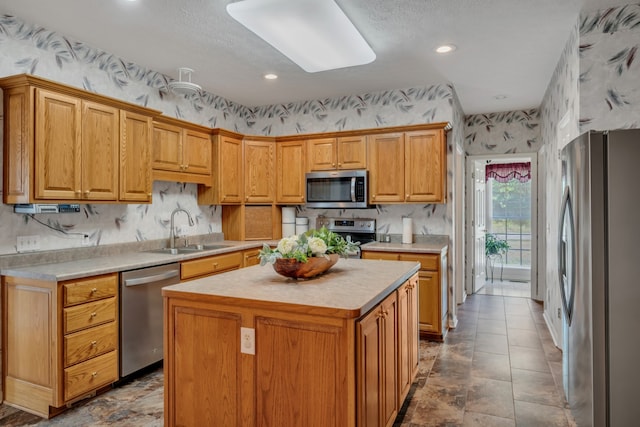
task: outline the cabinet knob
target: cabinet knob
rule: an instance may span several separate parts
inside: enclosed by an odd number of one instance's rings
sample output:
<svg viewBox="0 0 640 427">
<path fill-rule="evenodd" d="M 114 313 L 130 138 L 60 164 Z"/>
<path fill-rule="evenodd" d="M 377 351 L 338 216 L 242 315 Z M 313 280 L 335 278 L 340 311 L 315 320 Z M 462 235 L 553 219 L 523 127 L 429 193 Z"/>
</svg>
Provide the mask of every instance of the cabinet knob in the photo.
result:
<svg viewBox="0 0 640 427">
<path fill-rule="evenodd" d="M 338 167 L 341 167 L 343 165 L 340 163 L 338 163 Z"/>
<path fill-rule="evenodd" d="M 376 196 L 374 193 L 372 196 L 371 196 L 374 201 L 376 197 Z"/>
<path fill-rule="evenodd" d="M 335 167 L 337 165 L 334 163 L 332 163 L 332 167 Z"/>
<path fill-rule="evenodd" d="M 188 170 L 189 164 L 185 164 L 184 167 L 185 171 L 187 168 Z"/>
<path fill-rule="evenodd" d="M 97 341 L 93 340 L 95 341 L 91 341 L 91 345 L 92 347 L 96 347 L 97 343 Z"/>
<path fill-rule="evenodd" d="M 78 197 L 79 196 L 82 194 L 81 190 L 76 190 L 75 193 Z"/>
<path fill-rule="evenodd" d="M 93 287 L 95 288 L 92 288 L 90 292 L 91 294 L 95 294 L 97 292 L 97 288 Z"/>
<path fill-rule="evenodd" d="M 218 265 L 218 263 L 217 262 L 213 263 L 214 270 L 215 269 L 217 269 Z"/>
<path fill-rule="evenodd" d="M 409 194 L 406 194 L 405 196 L 405 200 L 409 199 Z"/>
<path fill-rule="evenodd" d="M 91 376 L 93 377 L 91 378 L 96 378 L 98 374 L 97 370 L 96 372 L 95 370 L 94 372 L 92 372 Z"/>
<path fill-rule="evenodd" d="M 147 197 L 152 197 L 152 193 L 147 193 Z"/>
<path fill-rule="evenodd" d="M 90 194 L 90 190 L 89 192 L 88 190 L 84 192 L 85 197 L 88 197 Z"/>
<path fill-rule="evenodd" d="M 96 312 L 92 312 L 90 315 L 91 318 L 95 318 L 97 315 L 97 313 Z"/>
</svg>

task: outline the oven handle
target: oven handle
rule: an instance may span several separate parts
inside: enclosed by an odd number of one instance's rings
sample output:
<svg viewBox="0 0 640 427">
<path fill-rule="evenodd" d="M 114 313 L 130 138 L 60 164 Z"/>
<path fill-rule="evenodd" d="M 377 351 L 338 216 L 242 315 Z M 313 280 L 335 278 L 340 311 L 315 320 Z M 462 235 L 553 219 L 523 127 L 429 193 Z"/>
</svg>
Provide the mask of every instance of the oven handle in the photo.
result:
<svg viewBox="0 0 640 427">
<path fill-rule="evenodd" d="M 134 286 L 147 284 L 152 283 L 171 278 L 179 276 L 179 270 L 172 270 L 160 274 L 138 278 L 126 279 L 124 281 L 124 286 Z"/>
<path fill-rule="evenodd" d="M 352 202 L 356 202 L 355 189 L 356 181 L 356 177 L 352 177 L 351 180 L 351 200 Z"/>
</svg>

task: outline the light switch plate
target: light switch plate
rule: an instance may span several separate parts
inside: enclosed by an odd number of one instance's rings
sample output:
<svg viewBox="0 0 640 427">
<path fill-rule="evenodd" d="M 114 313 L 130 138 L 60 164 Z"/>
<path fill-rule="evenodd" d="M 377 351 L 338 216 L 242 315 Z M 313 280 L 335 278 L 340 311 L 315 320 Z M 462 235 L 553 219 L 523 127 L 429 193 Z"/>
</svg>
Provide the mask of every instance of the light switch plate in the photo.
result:
<svg viewBox="0 0 640 427">
<path fill-rule="evenodd" d="M 240 334 L 241 332 L 241 353 L 255 355 L 255 329 L 249 328 L 241 327 Z"/>
</svg>

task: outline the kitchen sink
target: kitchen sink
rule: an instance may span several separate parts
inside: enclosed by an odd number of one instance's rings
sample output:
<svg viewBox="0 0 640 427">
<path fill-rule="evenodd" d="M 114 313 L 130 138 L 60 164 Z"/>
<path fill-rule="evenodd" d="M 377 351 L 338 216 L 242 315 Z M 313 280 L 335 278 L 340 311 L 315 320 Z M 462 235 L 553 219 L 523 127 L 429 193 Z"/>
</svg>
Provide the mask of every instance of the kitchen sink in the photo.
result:
<svg viewBox="0 0 640 427">
<path fill-rule="evenodd" d="M 203 245 L 201 244 L 199 245 L 192 245 L 184 247 L 168 248 L 164 248 L 156 249 L 145 251 L 151 253 L 170 254 L 174 255 L 195 253 L 208 250 L 212 250 L 221 249 L 229 247 L 229 245 L 221 244 L 207 244 Z"/>
</svg>

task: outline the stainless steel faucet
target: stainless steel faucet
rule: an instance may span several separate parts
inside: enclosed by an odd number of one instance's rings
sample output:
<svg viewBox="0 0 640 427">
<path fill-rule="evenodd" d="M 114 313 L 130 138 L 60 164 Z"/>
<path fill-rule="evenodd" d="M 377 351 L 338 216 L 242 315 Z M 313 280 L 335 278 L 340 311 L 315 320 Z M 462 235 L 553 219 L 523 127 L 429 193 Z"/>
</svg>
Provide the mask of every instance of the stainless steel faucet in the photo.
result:
<svg viewBox="0 0 640 427">
<path fill-rule="evenodd" d="M 192 226 L 194 225 L 194 222 L 189 212 L 186 210 L 182 208 L 177 208 L 172 212 L 171 216 L 170 227 L 170 247 L 171 249 L 175 249 L 175 241 L 176 235 L 175 237 L 174 220 L 175 214 L 179 212 L 184 212 L 188 217 L 189 225 Z"/>
</svg>

